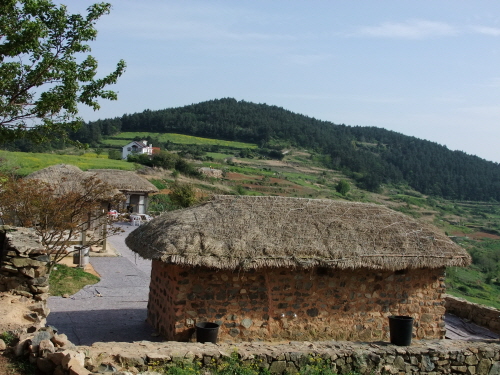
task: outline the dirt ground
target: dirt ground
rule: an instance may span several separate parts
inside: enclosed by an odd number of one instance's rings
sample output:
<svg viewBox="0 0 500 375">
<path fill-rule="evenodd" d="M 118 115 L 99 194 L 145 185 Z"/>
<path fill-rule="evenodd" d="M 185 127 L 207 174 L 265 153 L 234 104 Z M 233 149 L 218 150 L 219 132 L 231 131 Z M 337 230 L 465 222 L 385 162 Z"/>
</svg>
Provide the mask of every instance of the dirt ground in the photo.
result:
<svg viewBox="0 0 500 375">
<path fill-rule="evenodd" d="M 33 301 L 25 297 L 23 297 L 6 292 L 0 292 L 0 333 L 7 331 L 11 331 L 33 323 L 31 320 L 25 318 L 25 315 L 31 312 L 28 307 Z"/>
</svg>

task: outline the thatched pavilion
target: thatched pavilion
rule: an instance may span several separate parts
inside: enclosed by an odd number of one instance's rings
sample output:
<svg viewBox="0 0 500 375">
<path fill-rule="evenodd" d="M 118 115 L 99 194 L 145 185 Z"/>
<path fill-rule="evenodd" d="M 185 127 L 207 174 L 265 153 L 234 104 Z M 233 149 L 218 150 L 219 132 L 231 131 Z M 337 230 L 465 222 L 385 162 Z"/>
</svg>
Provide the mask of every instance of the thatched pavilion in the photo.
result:
<svg viewBox="0 0 500 375">
<path fill-rule="evenodd" d="M 277 197 L 216 196 L 209 202 L 192 208 L 166 213 L 131 233 L 126 240 L 128 246 L 142 256 L 153 260 L 147 320 L 169 340 L 189 340 L 196 322 L 213 321 L 221 324 L 219 338 L 224 341 L 257 340 L 275 341 L 286 340 L 316 340 L 329 339 L 374 341 L 388 338 L 388 315 L 409 315 L 415 318 L 415 336 L 419 338 L 444 338 L 444 274 L 446 266 L 467 266 L 470 262 L 469 255 L 440 231 L 380 205 L 336 201 Z"/>
</svg>

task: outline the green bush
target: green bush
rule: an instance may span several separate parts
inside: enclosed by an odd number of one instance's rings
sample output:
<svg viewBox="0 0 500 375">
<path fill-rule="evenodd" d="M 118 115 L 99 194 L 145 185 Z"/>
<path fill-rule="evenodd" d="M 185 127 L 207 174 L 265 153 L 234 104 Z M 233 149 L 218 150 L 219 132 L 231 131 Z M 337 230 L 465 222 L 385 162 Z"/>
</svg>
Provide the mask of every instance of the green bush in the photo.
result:
<svg viewBox="0 0 500 375">
<path fill-rule="evenodd" d="M 197 201 L 196 194 L 194 188 L 191 184 L 176 183 L 172 185 L 171 189 L 171 193 L 169 195 L 172 202 L 179 207 L 185 208 L 194 205 Z"/>
</svg>

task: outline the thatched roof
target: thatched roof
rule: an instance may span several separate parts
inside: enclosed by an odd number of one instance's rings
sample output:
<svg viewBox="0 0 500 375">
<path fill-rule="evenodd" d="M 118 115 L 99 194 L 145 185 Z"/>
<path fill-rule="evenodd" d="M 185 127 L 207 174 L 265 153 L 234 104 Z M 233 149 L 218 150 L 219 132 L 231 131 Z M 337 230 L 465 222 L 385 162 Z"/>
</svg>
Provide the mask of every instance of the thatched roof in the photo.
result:
<svg viewBox="0 0 500 375">
<path fill-rule="evenodd" d="M 84 172 L 76 166 L 70 165 L 60 164 L 58 165 L 50 166 L 41 170 L 34 172 L 26 177 L 30 179 L 37 179 L 52 185 L 57 185 L 59 190 L 64 189 L 73 189 L 86 178 L 93 176 L 114 188 L 121 191 L 146 192 L 158 192 L 157 188 L 147 180 L 131 171 L 127 171 L 110 169 L 95 169 Z"/>
<path fill-rule="evenodd" d="M 118 170 L 114 169 L 93 169 L 86 172 L 86 173 L 94 175 L 101 180 L 122 191 L 145 192 L 151 193 L 159 191 L 154 185 L 144 178 L 131 171 Z"/>
<path fill-rule="evenodd" d="M 25 177 L 28 179 L 36 179 L 52 186 L 53 186 L 56 194 L 63 194 L 67 192 L 78 190 L 86 177 L 87 177 L 83 171 L 76 166 L 63 164 L 59 164 L 57 165 L 53 165 L 32 173 Z"/>
<path fill-rule="evenodd" d="M 435 268 L 447 266 L 467 266 L 470 262 L 470 257 L 465 250 L 456 244 L 436 228 L 421 223 L 403 214 L 379 205 L 327 200 L 276 197 L 216 196 L 211 201 L 192 208 L 166 213 L 133 231 L 126 239 L 126 244 L 134 251 L 147 259 L 158 259 L 168 263 L 226 269 L 273 267 L 296 267 L 362 268 L 394 270 L 410 268 Z"/>
</svg>

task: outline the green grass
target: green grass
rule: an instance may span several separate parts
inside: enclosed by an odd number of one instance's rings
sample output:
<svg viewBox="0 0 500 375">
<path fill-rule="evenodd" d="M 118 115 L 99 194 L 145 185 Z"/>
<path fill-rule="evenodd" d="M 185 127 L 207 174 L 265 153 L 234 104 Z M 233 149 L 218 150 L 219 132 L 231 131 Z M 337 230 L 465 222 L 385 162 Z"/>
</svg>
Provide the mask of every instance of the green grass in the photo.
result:
<svg viewBox="0 0 500 375">
<path fill-rule="evenodd" d="M 500 308 L 500 284 L 497 279 L 496 281 L 487 283 L 485 275 L 473 266 L 466 268 L 451 267 L 447 269 L 447 278 L 446 276 L 447 292 L 450 294 L 467 300 L 472 302 L 490 306 L 497 308 Z"/>
<path fill-rule="evenodd" d="M 100 278 L 96 276 L 86 272 L 79 268 L 73 268 L 59 263 L 51 273 L 49 281 L 50 289 L 50 294 L 56 296 L 60 296 L 64 294 L 68 294 L 71 295 L 82 289 L 84 286 L 94 284 L 99 282 Z"/>
<path fill-rule="evenodd" d="M 83 170 L 94 169 L 110 169 L 135 170 L 135 164 L 124 161 L 108 159 L 104 154 L 99 157 L 94 153 L 89 153 L 81 155 L 63 155 L 48 153 L 32 153 L 0 151 L 0 158 L 5 160 L 5 164 L 10 170 L 15 169 L 15 173 L 21 176 L 25 176 L 33 172 L 47 167 L 52 165 L 61 164 L 67 164 L 74 165 Z"/>
<path fill-rule="evenodd" d="M 233 154 L 225 153 L 207 152 L 206 155 L 213 158 L 214 159 L 222 159 L 231 158 L 235 156 Z"/>
<path fill-rule="evenodd" d="M 258 147 L 256 144 L 215 139 L 205 138 L 172 133 L 161 133 L 139 132 L 124 132 L 102 141 L 102 144 L 114 146 L 124 146 L 135 138 L 137 137 L 142 138 L 150 137 L 158 139 L 161 142 L 171 142 L 177 144 L 186 144 L 209 145 L 217 145 L 223 147 L 227 147 L 239 149 L 243 149 L 248 148 L 253 149 Z"/>
</svg>

